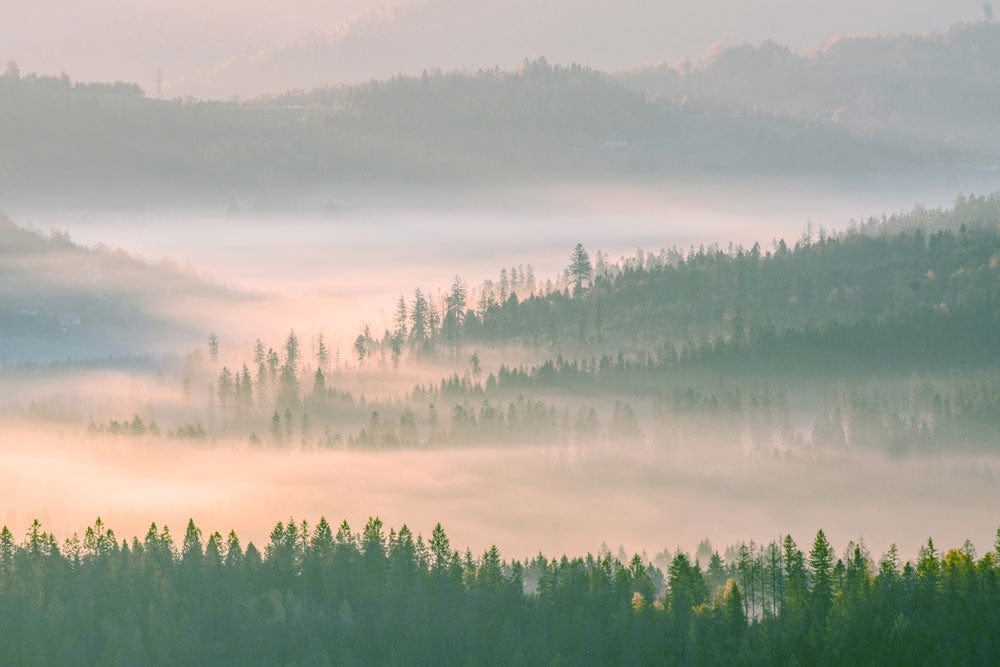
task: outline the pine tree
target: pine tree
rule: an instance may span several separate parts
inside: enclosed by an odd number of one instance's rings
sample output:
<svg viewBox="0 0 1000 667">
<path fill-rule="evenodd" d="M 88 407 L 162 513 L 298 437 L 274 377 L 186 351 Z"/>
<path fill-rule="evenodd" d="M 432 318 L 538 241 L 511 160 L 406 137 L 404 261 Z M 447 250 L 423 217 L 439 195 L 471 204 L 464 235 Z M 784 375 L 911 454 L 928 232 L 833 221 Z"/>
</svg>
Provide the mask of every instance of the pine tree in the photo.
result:
<svg viewBox="0 0 1000 667">
<path fill-rule="evenodd" d="M 215 333 L 211 333 L 208 340 L 208 347 L 210 360 L 213 364 L 218 361 L 219 347 L 219 340 Z"/>
<path fill-rule="evenodd" d="M 574 295 L 579 295 L 582 291 L 585 285 L 590 283 L 593 271 L 589 256 L 583 245 L 578 243 L 575 247 L 571 256 L 571 262 L 568 270 L 574 286 Z"/>
<path fill-rule="evenodd" d="M 417 288 L 414 293 L 414 299 L 410 314 L 410 320 L 411 324 L 409 336 L 409 340 L 410 346 L 416 349 L 423 349 L 426 345 L 430 337 L 430 306 L 426 298 L 420 288 Z"/>
<path fill-rule="evenodd" d="M 467 289 L 460 277 L 456 276 L 450 291 L 445 300 L 445 312 L 442 327 L 444 335 L 453 346 L 457 346 L 460 338 L 464 318 L 467 299 Z"/>
<path fill-rule="evenodd" d="M 322 397 L 326 392 L 326 386 L 325 377 L 322 368 L 318 367 L 317 368 L 314 374 L 314 379 L 312 391 L 314 397 Z"/>
<path fill-rule="evenodd" d="M 439 522 L 433 529 L 430 542 L 430 547 L 433 560 L 433 566 L 436 572 L 443 573 L 449 563 L 451 556 L 451 551 L 450 542 Z"/>
<path fill-rule="evenodd" d="M 482 367 L 478 353 L 474 350 L 469 360 L 472 378 L 477 385 L 480 381 L 482 373 Z"/>
<path fill-rule="evenodd" d="M 812 576 L 813 585 L 811 595 L 811 603 L 817 618 L 822 621 L 831 607 L 833 599 L 833 562 L 834 556 L 833 551 L 823 531 L 819 530 L 815 538 L 812 549 L 809 554 L 808 560 Z"/>
<path fill-rule="evenodd" d="M 333 556 L 334 546 L 334 540 L 331 527 L 324 516 L 321 518 L 313 532 L 310 542 L 310 556 L 316 560 L 323 561 Z"/>
<path fill-rule="evenodd" d="M 317 340 L 316 357 L 318 369 L 329 370 L 330 356 L 328 348 L 326 347 L 324 335 L 322 332 L 319 332 Z"/>
<path fill-rule="evenodd" d="M 217 389 L 220 409 L 223 426 L 227 424 L 233 403 L 233 399 L 235 391 L 232 372 L 225 366 L 220 373 L 218 380 Z"/>
<path fill-rule="evenodd" d="M 280 445 L 284 443 L 284 432 L 282 425 L 281 417 L 276 409 L 272 415 L 270 431 L 271 440 L 274 445 Z"/>
<path fill-rule="evenodd" d="M 787 582 L 786 594 L 784 606 L 795 612 L 804 610 L 807 604 L 808 594 L 808 584 L 803 553 L 798 548 L 790 535 L 786 535 L 783 543 L 785 570 L 785 575 Z"/>
<path fill-rule="evenodd" d="M 202 531 L 196 527 L 193 519 L 189 519 L 182 546 L 182 561 L 185 566 L 197 567 L 201 565 L 204 554 L 202 542 Z"/>
<path fill-rule="evenodd" d="M 249 369 L 244 362 L 240 373 L 241 381 L 238 387 L 236 399 L 239 419 L 244 420 L 248 417 L 253 408 L 253 381 Z"/>
<path fill-rule="evenodd" d="M 297 373 L 297 371 L 300 355 L 300 351 L 299 342 L 294 330 L 290 330 L 285 343 L 285 366 L 290 368 Z"/>
<path fill-rule="evenodd" d="M 225 565 L 228 567 L 236 567 L 242 564 L 244 555 L 238 536 L 235 530 L 231 530 L 228 536 L 227 540 L 225 558 Z"/>
</svg>

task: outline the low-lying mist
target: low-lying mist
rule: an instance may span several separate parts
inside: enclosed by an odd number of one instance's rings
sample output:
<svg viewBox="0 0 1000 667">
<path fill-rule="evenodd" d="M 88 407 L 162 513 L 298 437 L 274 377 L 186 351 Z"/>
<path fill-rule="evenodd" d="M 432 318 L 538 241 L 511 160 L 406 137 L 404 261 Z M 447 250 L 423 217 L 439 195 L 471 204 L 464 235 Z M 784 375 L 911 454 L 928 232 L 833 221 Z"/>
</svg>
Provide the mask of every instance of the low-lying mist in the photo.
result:
<svg viewBox="0 0 1000 667">
<path fill-rule="evenodd" d="M 918 202 L 928 207 L 950 204 L 957 188 L 923 183 L 906 188 L 872 188 L 868 191 L 760 178 L 658 181 L 638 180 L 632 185 L 541 184 L 536 186 L 430 190 L 378 189 L 301 193 L 272 201 L 250 193 L 196 206 L 79 208 L 41 202 L 13 206 L 8 212 L 20 224 L 67 230 L 75 242 L 120 247 L 156 262 L 163 258 L 194 269 L 215 282 L 251 290 L 288 295 L 334 295 L 364 305 L 364 312 L 336 312 L 338 318 L 370 317 L 381 309 L 389 310 L 400 292 L 418 284 L 430 290 L 447 288 L 456 273 L 473 282 L 513 262 L 532 265 L 539 276 L 556 276 L 565 266 L 568 248 L 578 241 L 615 257 L 637 250 L 719 243 L 766 244 L 776 238 L 797 239 L 807 222 L 830 229 L 844 227 L 849 219 L 908 209 Z M 984 182 L 975 189 L 991 190 Z"/>
<path fill-rule="evenodd" d="M 180 531 L 190 516 L 209 531 L 235 528 L 244 539 L 263 543 L 275 518 L 275 509 L 299 519 L 347 519 L 357 530 L 371 514 L 394 526 L 405 524 L 426 535 L 439 520 L 456 543 L 480 552 L 495 542 L 506 556 L 595 552 L 603 543 L 650 555 L 679 546 L 691 551 L 706 537 L 719 546 L 741 540 L 768 541 L 782 532 L 808 536 L 821 526 L 839 547 L 860 536 L 876 554 L 895 541 L 904 554 L 914 553 L 930 534 L 944 543 L 960 543 L 967 538 L 986 549 L 997 529 L 994 508 L 1000 506 L 1000 485 L 992 471 L 1000 465 L 997 455 L 947 455 L 899 460 L 870 452 L 802 457 L 782 455 L 701 460 L 694 445 L 685 457 L 663 457 L 610 443 L 604 450 L 585 452 L 569 447 L 489 447 L 377 452 L 254 449 L 237 442 L 221 442 L 211 449 L 172 442 L 137 445 L 129 441 L 93 439 L 47 429 L 7 427 L 0 434 L 6 458 L 0 476 L 3 499 L 0 522 L 20 530 L 35 518 L 64 537 L 100 516 L 121 535 L 144 534 L 151 519 Z"/>
<path fill-rule="evenodd" d="M 132 214 L 28 212 L 16 222 L 68 230 L 75 242 L 103 243 L 170 260 L 155 266 L 128 261 L 120 280 L 130 299 L 146 284 L 171 285 L 181 277 L 194 287 L 181 295 L 165 290 L 136 303 L 153 319 L 185 323 L 184 335 L 162 339 L 136 335 L 119 359 L 0 367 L 0 522 L 20 528 L 36 517 L 61 536 L 101 517 L 122 535 L 143 534 L 151 519 L 179 530 L 190 516 L 209 531 L 233 529 L 260 544 L 276 512 L 314 521 L 321 515 L 359 527 L 371 514 L 426 534 L 440 520 L 456 543 L 481 551 L 494 542 L 509 556 L 593 552 L 604 542 L 649 554 L 678 546 L 691 550 L 705 536 L 718 546 L 740 540 L 768 541 L 782 532 L 808 536 L 821 526 L 839 546 L 862 535 L 875 553 L 893 541 L 910 554 L 930 535 L 946 543 L 990 544 L 1000 500 L 995 447 L 950 446 L 949 430 L 934 431 L 924 399 L 908 400 L 909 385 L 868 386 L 864 374 L 837 387 L 801 371 L 786 387 L 789 403 L 766 387 L 701 379 L 688 402 L 666 400 L 672 391 L 684 393 L 692 381 L 665 373 L 630 386 L 625 361 L 618 381 L 599 388 L 585 373 L 574 387 L 517 385 L 491 390 L 484 380 L 501 365 L 536 364 L 555 357 L 557 344 L 546 340 L 533 347 L 511 335 L 493 347 L 433 351 L 407 350 L 398 369 L 383 355 L 359 360 L 352 343 L 367 321 L 376 340 L 391 326 L 398 295 L 422 286 L 438 306 L 457 273 L 471 285 L 513 263 L 532 266 L 538 279 L 559 278 L 575 240 L 615 256 L 658 247 L 797 238 L 807 220 L 833 228 L 876 211 L 910 206 L 902 194 L 861 199 L 814 191 L 720 193 L 717 186 L 684 193 L 554 188 L 470 209 L 465 201 L 417 206 L 332 205 L 325 211 L 274 212 L 160 211 Z M 854 446 L 850 410 L 871 404 L 873 421 L 898 440 L 919 432 L 935 445 L 892 456 L 882 442 Z M 147 430 L 155 419 L 158 435 L 106 437 L 117 421 L 138 418 Z M 248 363 L 245 410 L 219 389 Z M 299 354 L 285 378 L 286 336 L 293 327 L 299 334 Z M 637 434 L 625 443 L 614 433 L 635 407 Z M 38 339 L 51 360 L 71 355 L 48 339 Z M 992 383 L 964 382 L 954 391 L 986 394 Z M 719 401 L 732 389 L 744 390 L 732 414 Z M 957 422 L 994 404 L 986 399 L 953 416 Z M 445 437 L 432 433 L 430 407 L 436 403 Z M 326 362 L 319 362 L 318 332 L 326 333 Z M 214 354 L 205 346 L 212 331 L 223 341 Z M 484 420 L 485 400 L 505 411 Z M 469 363 L 473 351 L 482 367 L 476 378 Z M 403 415 L 411 408 L 409 434 L 404 438 Z M 770 420 L 749 427 L 747 414 Z M 313 377 L 318 368 L 327 373 L 323 387 Z M 445 390 L 442 380 L 454 377 L 458 386 Z M 980 419 L 971 440 L 990 424 Z M 944 382 L 934 378 L 928 401 Z M 32 260 L 15 254 L 22 271 Z M 15 358 L 32 358 L 26 347 Z"/>
</svg>

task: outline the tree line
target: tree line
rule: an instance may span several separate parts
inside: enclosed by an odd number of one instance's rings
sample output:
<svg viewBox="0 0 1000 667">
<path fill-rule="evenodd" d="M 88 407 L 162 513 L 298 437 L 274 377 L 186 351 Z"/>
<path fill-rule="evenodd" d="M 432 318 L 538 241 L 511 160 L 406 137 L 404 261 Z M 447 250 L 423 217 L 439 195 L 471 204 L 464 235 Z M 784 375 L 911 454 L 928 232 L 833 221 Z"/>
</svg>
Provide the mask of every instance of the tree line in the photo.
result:
<svg viewBox="0 0 1000 667">
<path fill-rule="evenodd" d="M 417 289 L 409 305 L 401 296 L 393 329 L 376 338 L 368 327 L 356 344 L 359 358 L 370 358 L 382 348 L 404 341 L 414 352 L 450 351 L 460 346 L 520 344 L 605 352 L 622 349 L 631 354 L 668 349 L 685 356 L 703 358 L 722 345 L 736 346 L 738 355 L 748 343 L 784 349 L 805 337 L 804 349 L 817 344 L 838 361 L 849 358 L 845 349 L 864 354 L 882 338 L 905 341 L 898 352 L 931 361 L 943 354 L 953 361 L 981 362 L 975 351 L 995 347 L 997 296 L 1000 283 L 1000 195 L 959 199 L 950 211 L 914 210 L 911 214 L 853 224 L 840 234 L 807 228 L 793 245 L 777 239 L 770 249 L 755 246 L 672 248 L 613 261 L 599 252 L 594 262 L 583 245 L 577 245 L 563 274 L 556 281 L 536 282 L 537 290 L 499 291 L 491 280 L 473 290 L 459 277 L 444 298 L 441 317 L 428 317 L 424 293 Z M 886 355 L 889 346 L 870 351 L 870 357 Z M 845 341 L 838 350 L 822 335 Z M 394 360 L 407 348 L 393 347 Z"/>
<path fill-rule="evenodd" d="M 971 542 L 942 553 L 930 539 L 913 560 L 903 562 L 895 546 L 876 561 L 862 543 L 853 543 L 839 556 L 821 529 L 806 552 L 789 535 L 766 546 L 743 544 L 729 550 L 729 561 L 713 550 L 705 565 L 679 550 L 663 571 L 637 556 L 624 561 L 606 551 L 583 557 L 504 559 L 495 545 L 478 556 L 455 549 L 439 523 L 427 539 L 405 526 L 390 530 L 374 517 L 356 534 L 347 523 L 277 522 L 262 550 L 233 532 L 204 534 L 191 520 L 178 543 L 168 528 L 153 524 L 143 538 L 121 539 L 100 520 L 61 543 L 35 521 L 20 542 L 6 526 L 0 532 L 0 652 L 6 664 L 410 664 L 916 664 L 990 664 L 1000 655 L 1000 530 L 995 548 L 979 558 Z"/>
<path fill-rule="evenodd" d="M 878 162 L 895 171 L 912 169 L 907 152 L 833 124 L 732 116 L 728 113 L 695 112 L 651 102 L 605 74 L 581 66 L 552 66 L 540 58 L 515 71 L 484 70 L 474 73 L 436 73 L 251 101 L 152 100 L 133 84 L 88 84 L 72 82 L 68 77 L 25 74 L 12 65 L 0 79 L 0 138 L 6 149 L 0 157 L 0 177 L 25 193 L 50 194 L 58 181 L 69 191 L 87 188 L 106 189 L 125 183 L 143 194 L 251 190 L 243 206 L 264 207 L 291 187 L 327 188 L 331 183 L 472 181 L 493 183 L 512 178 L 527 180 L 594 174 L 632 179 L 636 173 L 730 169 L 754 170 L 761 159 L 780 171 L 850 174 Z"/>
<path fill-rule="evenodd" d="M 211 369 L 219 365 L 219 339 L 213 335 L 209 340 L 207 361 L 198 350 L 187 357 L 181 390 L 182 409 L 165 433 L 166 437 L 198 440 L 226 436 L 246 437 L 252 445 L 286 447 L 295 445 L 363 449 L 501 444 L 623 444 L 647 442 L 668 448 L 683 442 L 749 443 L 755 451 L 822 449 L 878 449 L 895 453 L 995 447 L 1000 398 L 990 349 L 983 348 L 984 369 L 973 375 L 941 372 L 936 364 L 925 364 L 922 375 L 910 376 L 890 365 L 891 376 L 875 381 L 871 373 L 899 358 L 872 359 L 869 368 L 860 368 L 868 353 L 858 355 L 858 369 L 840 364 L 834 391 L 817 389 L 814 378 L 797 379 L 801 373 L 781 373 L 782 364 L 760 365 L 744 378 L 746 358 L 715 366 L 706 362 L 706 355 L 723 355 L 734 343 L 674 354 L 569 359 L 562 357 L 529 366 L 501 366 L 486 374 L 476 353 L 469 357 L 465 371 L 414 388 L 403 397 L 366 398 L 328 384 L 322 368 L 330 366 L 330 353 L 321 334 L 315 343 L 315 370 L 303 362 L 297 335 L 291 331 L 280 354 L 258 341 L 254 346 L 256 373 L 245 362 L 238 373 L 223 365 L 216 376 Z M 94 436 L 160 438 L 156 405 L 130 418 L 88 422 L 87 432 Z M 215 377 L 200 394 L 208 403 L 203 409 L 195 404 L 191 378 L 200 382 Z M 788 393 L 801 385 L 819 393 L 815 398 L 789 400 Z M 791 425 L 805 414 L 811 415 L 812 425 L 800 433 Z M 822 347 L 813 347 L 811 370 L 818 370 Z M 28 414 L 45 414 L 44 406 L 31 405 Z M 796 360 L 796 347 L 789 346 L 784 355 Z M 556 395 L 555 402 L 537 396 Z"/>
</svg>

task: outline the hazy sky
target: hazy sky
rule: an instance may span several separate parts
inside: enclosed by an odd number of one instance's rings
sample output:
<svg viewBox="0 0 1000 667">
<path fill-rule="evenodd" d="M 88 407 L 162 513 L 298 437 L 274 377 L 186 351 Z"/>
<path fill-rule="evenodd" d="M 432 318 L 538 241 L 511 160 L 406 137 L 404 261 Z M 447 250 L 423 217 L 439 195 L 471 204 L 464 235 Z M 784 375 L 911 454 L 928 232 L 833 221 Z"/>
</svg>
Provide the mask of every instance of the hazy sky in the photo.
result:
<svg viewBox="0 0 1000 667">
<path fill-rule="evenodd" d="M 168 78 L 165 93 L 221 96 L 249 94 L 367 78 L 431 68 L 514 66 L 525 58 L 543 56 L 558 62 L 574 61 L 602 68 L 626 68 L 641 64 L 700 57 L 712 44 L 775 39 L 801 50 L 813 49 L 830 36 L 844 33 L 918 31 L 943 28 L 953 21 L 981 18 L 981 0 L 571 0 L 404 0 L 390 4 L 380 0 L 210 0 L 34 0 L 30 2 L 1 0 L 0 58 L 18 60 L 22 70 L 55 73 L 64 70 L 77 80 L 129 80 L 138 82 L 152 95 L 156 90 L 154 71 L 161 66 Z"/>
</svg>

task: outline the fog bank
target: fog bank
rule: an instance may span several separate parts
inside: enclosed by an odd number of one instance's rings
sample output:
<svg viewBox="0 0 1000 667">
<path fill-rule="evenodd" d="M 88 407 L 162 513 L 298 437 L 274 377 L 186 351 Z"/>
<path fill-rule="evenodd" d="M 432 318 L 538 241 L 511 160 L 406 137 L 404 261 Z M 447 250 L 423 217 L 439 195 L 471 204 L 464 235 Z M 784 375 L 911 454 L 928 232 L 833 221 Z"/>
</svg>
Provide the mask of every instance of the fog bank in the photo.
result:
<svg viewBox="0 0 1000 667">
<path fill-rule="evenodd" d="M 861 535 L 875 554 L 896 542 L 904 554 L 913 554 L 929 536 L 943 544 L 958 544 L 970 537 L 981 550 L 989 548 L 995 535 L 1000 486 L 992 472 L 1000 463 L 995 456 L 895 460 L 862 454 L 825 460 L 743 458 L 724 465 L 677 464 L 622 452 L 587 460 L 555 448 L 473 449 L 363 453 L 338 451 L 259 450 L 234 445 L 205 450 L 166 442 L 163 447 L 85 441 L 68 434 L 8 429 L 0 433 L 5 455 L 0 484 L 4 490 L 0 521 L 20 531 L 35 518 L 64 538 L 99 516 L 122 537 L 145 533 L 150 521 L 169 525 L 176 536 L 191 516 L 203 529 L 226 531 L 234 527 L 243 539 L 262 544 L 274 522 L 292 516 L 315 523 L 321 515 L 335 522 L 346 518 L 357 531 L 372 514 L 397 527 L 404 523 L 426 536 L 440 520 L 454 543 L 481 552 L 495 542 L 508 557 L 529 557 L 540 550 L 551 556 L 596 551 L 602 543 L 652 555 L 661 549 L 681 546 L 692 551 L 705 536 L 718 546 L 744 540 L 765 541 L 787 532 L 803 540 L 822 527 L 839 549 Z"/>
</svg>

